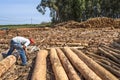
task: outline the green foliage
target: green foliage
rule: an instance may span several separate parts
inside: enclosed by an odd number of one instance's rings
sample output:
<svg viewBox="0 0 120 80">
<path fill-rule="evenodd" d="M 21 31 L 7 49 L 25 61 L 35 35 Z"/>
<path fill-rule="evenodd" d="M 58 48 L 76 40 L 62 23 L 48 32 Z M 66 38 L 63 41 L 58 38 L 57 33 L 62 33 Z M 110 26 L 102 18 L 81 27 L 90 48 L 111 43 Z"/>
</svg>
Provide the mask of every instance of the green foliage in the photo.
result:
<svg viewBox="0 0 120 80">
<path fill-rule="evenodd" d="M 42 27 L 48 26 L 48 27 L 52 24 L 49 22 L 45 23 L 47 22 L 43 22 L 40 24 L 29 24 L 17 25 L 0 25 L 0 29 L 3 30 L 1 29 L 6 29 L 9 28 L 7 29 L 14 28 L 29 28 Z"/>
<path fill-rule="evenodd" d="M 70 20 L 81 21 L 85 20 L 92 17 L 99 17 L 103 16 L 107 17 L 118 18 L 120 17 L 120 4 L 119 0 L 41 0 L 40 4 L 37 6 L 37 10 L 43 14 L 45 14 L 46 10 L 46 8 L 49 8 L 50 10 L 50 15 L 52 18 L 52 22 L 61 22 Z"/>
</svg>

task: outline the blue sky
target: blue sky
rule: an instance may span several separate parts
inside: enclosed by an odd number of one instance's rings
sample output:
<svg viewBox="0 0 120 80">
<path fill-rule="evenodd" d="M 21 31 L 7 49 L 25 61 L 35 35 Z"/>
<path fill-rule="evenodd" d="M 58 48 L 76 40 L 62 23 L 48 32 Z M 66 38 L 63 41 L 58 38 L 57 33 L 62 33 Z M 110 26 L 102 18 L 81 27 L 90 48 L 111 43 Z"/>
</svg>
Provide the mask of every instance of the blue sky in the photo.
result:
<svg viewBox="0 0 120 80">
<path fill-rule="evenodd" d="M 43 15 L 37 11 L 36 6 L 42 1 L 40 0 L 0 0 L 0 25 L 4 25 L 5 23 L 5 25 L 12 24 L 32 24 L 30 23 L 34 24 L 38 24 L 42 22 L 49 22 L 51 19 L 49 15 L 49 9 L 47 9 L 47 11 L 45 15 Z"/>
</svg>

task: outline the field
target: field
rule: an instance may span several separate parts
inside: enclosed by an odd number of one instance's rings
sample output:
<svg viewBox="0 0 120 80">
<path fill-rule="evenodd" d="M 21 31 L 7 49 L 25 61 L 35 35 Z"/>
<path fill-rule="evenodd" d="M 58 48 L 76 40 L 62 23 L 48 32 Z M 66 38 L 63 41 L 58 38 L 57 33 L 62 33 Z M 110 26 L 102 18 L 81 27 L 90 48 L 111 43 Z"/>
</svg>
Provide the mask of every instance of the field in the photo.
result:
<svg viewBox="0 0 120 80">
<path fill-rule="evenodd" d="M 63 47 L 76 48 L 84 53 L 85 53 L 86 56 L 93 60 L 100 65 L 106 70 L 110 72 L 116 79 L 120 79 L 120 61 L 119 63 L 120 57 L 120 39 L 119 41 L 120 35 L 120 21 L 119 19 L 103 18 L 93 18 L 84 22 L 78 23 L 80 22 L 70 21 L 66 22 L 57 24 L 52 27 L 44 26 L 46 27 L 28 28 L 18 28 L 2 31 L 0 31 L 0 53 L 7 53 L 7 52 L 9 48 L 9 43 L 11 38 L 17 36 L 23 36 L 29 38 L 31 37 L 35 39 L 36 43 L 35 46 L 37 46 L 40 50 L 45 50 L 49 53 L 46 59 L 47 65 L 46 76 L 47 80 L 57 80 L 56 77 L 57 73 L 55 70 L 57 66 L 56 65 L 54 69 L 52 68 L 54 65 L 54 60 L 52 63 L 51 58 L 52 49 L 61 48 L 64 54 L 66 49 Z M 28 50 L 27 54 L 28 61 L 28 65 L 26 66 L 21 66 L 21 60 L 22 59 L 18 58 L 17 62 L 12 65 L 0 78 L 2 80 L 31 80 L 32 75 L 35 65 L 36 58 L 39 51 L 37 51 L 29 52 Z M 84 71 L 79 70 L 71 60 L 71 59 L 72 58 L 68 59 L 72 65 L 75 71 L 81 80 L 88 80 L 90 79 L 86 77 L 90 75 L 89 74 L 83 75 L 85 74 Z M 68 74 L 65 70 L 65 72 L 67 75 L 68 77 Z M 63 79 L 58 79 L 58 80 L 62 80 Z M 61 63 L 62 65 L 63 67 L 63 63 Z M 75 58 L 74 56 L 73 60 Z M 105 80 L 105 79 L 106 78 L 102 79 Z M 35 45 L 30 45 L 33 46 Z M 108 79 L 111 80 L 113 79 Z"/>
</svg>

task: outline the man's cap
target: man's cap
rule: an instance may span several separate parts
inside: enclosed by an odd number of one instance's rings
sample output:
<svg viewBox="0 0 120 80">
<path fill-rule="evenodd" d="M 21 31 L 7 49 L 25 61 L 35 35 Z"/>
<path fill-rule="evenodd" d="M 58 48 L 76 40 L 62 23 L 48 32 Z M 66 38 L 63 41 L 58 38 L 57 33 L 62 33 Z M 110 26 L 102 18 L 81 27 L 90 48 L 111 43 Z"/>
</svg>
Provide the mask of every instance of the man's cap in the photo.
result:
<svg viewBox="0 0 120 80">
<path fill-rule="evenodd" d="M 30 43 L 34 44 L 35 42 L 36 41 L 32 38 L 28 39 L 30 40 Z"/>
</svg>

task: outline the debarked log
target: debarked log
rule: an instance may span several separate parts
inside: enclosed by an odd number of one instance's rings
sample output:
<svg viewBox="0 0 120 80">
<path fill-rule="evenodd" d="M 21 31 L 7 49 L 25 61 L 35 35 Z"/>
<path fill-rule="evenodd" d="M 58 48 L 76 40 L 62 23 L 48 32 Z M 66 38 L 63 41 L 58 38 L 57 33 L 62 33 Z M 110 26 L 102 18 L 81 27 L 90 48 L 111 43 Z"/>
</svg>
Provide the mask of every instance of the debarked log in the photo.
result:
<svg viewBox="0 0 120 80">
<path fill-rule="evenodd" d="M 111 44 L 115 47 L 120 48 L 120 44 L 116 42 L 114 42 Z"/>
<path fill-rule="evenodd" d="M 114 65 L 118 67 L 120 67 L 120 64 L 117 63 L 109 59 L 99 55 L 91 53 L 90 55 L 88 52 L 87 52 L 89 56 L 97 59 L 102 59 L 109 62 L 113 65 Z"/>
<path fill-rule="evenodd" d="M 0 54 L 0 61 L 4 59 L 2 54 Z"/>
<path fill-rule="evenodd" d="M 87 66 L 87 64 L 86 64 L 73 52 L 70 48 L 66 47 L 64 49 L 66 55 L 74 66 L 85 78 L 87 80 L 102 80 L 98 75 Z"/>
<path fill-rule="evenodd" d="M 118 77 L 120 77 L 120 71 L 118 70 L 116 70 L 110 66 L 107 65 L 99 61 L 95 61 L 97 62 L 102 66 L 106 68 L 108 70 L 113 74 Z"/>
<path fill-rule="evenodd" d="M 120 59 L 120 54 L 119 53 L 114 52 L 116 50 L 109 48 L 109 47 L 104 45 L 104 46 L 101 47 L 117 58 Z M 113 50 L 114 50 L 114 51 Z"/>
<path fill-rule="evenodd" d="M 16 59 L 17 58 L 13 55 L 11 55 L 7 57 L 1 61 L 0 62 L 0 76 L 6 72 L 14 63 L 15 65 Z"/>
<path fill-rule="evenodd" d="M 47 66 L 46 65 L 46 57 L 47 59 L 48 51 L 46 50 L 41 50 L 37 53 L 36 60 L 34 70 L 32 76 L 32 80 L 46 80 L 46 70 Z"/>
<path fill-rule="evenodd" d="M 50 58 L 53 70 L 53 71 L 55 75 L 56 80 L 69 80 L 65 71 L 60 61 L 56 51 L 55 48 L 51 48 L 50 51 Z"/>
<path fill-rule="evenodd" d="M 100 47 L 98 48 L 98 52 L 100 52 L 100 53 L 105 55 L 107 57 L 111 59 L 117 63 L 119 63 L 120 65 L 120 61 L 113 55 L 108 52 L 104 49 Z"/>
<path fill-rule="evenodd" d="M 49 42 L 48 44 L 54 45 L 53 44 L 59 45 L 63 45 L 74 46 L 84 46 L 84 47 L 89 45 L 86 43 L 73 43 L 61 42 Z"/>
<path fill-rule="evenodd" d="M 105 45 L 100 45 L 103 47 L 115 52 L 119 54 L 120 54 L 120 50 L 116 49 L 110 47 Z"/>
<path fill-rule="evenodd" d="M 87 56 L 81 51 L 76 49 L 72 49 L 79 57 L 79 58 L 85 62 L 97 75 L 99 75 L 102 80 L 118 80 L 115 76 L 108 71 L 97 63 L 92 59 Z"/>
<path fill-rule="evenodd" d="M 60 59 L 62 64 L 63 64 L 65 70 L 70 80 L 81 80 L 77 73 L 70 62 L 69 62 L 68 58 L 64 55 L 63 51 L 59 48 L 56 49 L 56 50 Z"/>
</svg>

